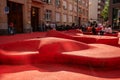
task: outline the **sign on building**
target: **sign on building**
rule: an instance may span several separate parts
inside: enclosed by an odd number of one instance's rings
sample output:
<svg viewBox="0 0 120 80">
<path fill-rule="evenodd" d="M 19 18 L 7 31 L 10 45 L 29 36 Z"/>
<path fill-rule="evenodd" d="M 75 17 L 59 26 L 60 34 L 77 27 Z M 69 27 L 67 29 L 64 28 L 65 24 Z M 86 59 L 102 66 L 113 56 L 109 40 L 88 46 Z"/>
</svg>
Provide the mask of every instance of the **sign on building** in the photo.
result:
<svg viewBox="0 0 120 80">
<path fill-rule="evenodd" d="M 6 6 L 4 10 L 5 14 L 9 14 L 9 7 Z"/>
</svg>

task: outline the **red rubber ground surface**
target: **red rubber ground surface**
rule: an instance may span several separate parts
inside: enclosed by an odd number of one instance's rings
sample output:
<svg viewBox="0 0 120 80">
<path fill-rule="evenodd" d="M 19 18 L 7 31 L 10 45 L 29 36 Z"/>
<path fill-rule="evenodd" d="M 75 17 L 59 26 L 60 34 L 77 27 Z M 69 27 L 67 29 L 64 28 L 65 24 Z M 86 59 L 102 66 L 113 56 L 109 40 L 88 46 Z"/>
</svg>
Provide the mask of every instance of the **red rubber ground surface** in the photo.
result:
<svg viewBox="0 0 120 80">
<path fill-rule="evenodd" d="M 66 65 L 52 64 L 37 64 L 35 65 L 20 65 L 12 66 L 6 65 L 0 66 L 1 70 L 0 71 L 0 80 L 120 80 L 120 70 L 105 71 L 97 70 L 94 69 L 90 67 L 86 68 L 82 67 L 78 67 Z"/>
<path fill-rule="evenodd" d="M 61 44 L 61 40 L 56 39 L 46 38 L 47 39 L 42 38 L 42 41 L 39 40 L 39 37 L 44 37 L 46 36 L 46 33 L 31 33 L 33 34 L 19 35 L 7 36 L 0 36 L 0 48 L 2 52 L 2 54 L 5 54 L 2 59 L 9 58 L 7 61 L 8 62 L 10 62 L 10 60 L 17 60 L 12 64 L 16 64 L 20 62 L 21 60 L 21 63 L 28 63 L 28 65 L 0 65 L 0 80 L 68 80 L 66 79 L 71 80 L 120 80 L 120 68 L 113 70 L 107 70 L 94 68 L 90 65 L 88 66 L 76 65 L 72 63 L 70 65 L 69 60 L 70 60 L 74 62 L 77 63 L 79 63 L 79 58 L 77 57 L 77 59 L 74 57 L 78 56 L 85 56 L 101 58 L 102 57 L 106 58 L 116 57 L 120 57 L 119 54 L 120 50 L 119 47 L 110 46 L 101 44 L 89 44 L 89 45 L 82 43 L 77 44 L 73 41 L 74 42 L 69 41 L 65 42 L 63 41 Z M 59 58 L 63 58 L 59 61 L 67 61 L 68 59 L 68 63 L 64 64 L 42 64 L 38 61 L 43 57 L 47 57 L 42 59 L 51 60 L 57 60 L 58 63 L 59 59 Z M 63 47 L 59 50 L 62 55 L 57 55 L 57 57 L 53 59 L 53 55 L 55 54 L 49 54 L 50 51 L 54 53 L 55 52 L 56 54 L 56 50 L 54 49 L 58 49 L 62 46 Z M 44 52 L 48 55 L 42 55 L 42 57 L 40 57 L 39 52 Z M 113 64 L 114 60 L 113 58 L 109 64 Z M 76 54 L 78 51 L 79 49 L 81 54 Z M 56 41 L 60 41 L 60 46 L 57 43 L 59 42 Z M 15 56 L 10 58 L 8 56 L 10 56 Z M 97 52 L 98 54 L 93 54 Z M 97 64 L 97 61 L 95 61 L 96 63 L 94 64 Z M 58 42 L 55 44 L 54 43 L 54 42 Z M 9 55 L 6 57 L 7 54 L 9 54 Z M 42 45 L 40 44 L 38 43 L 42 43 Z M 71 45 L 73 46 L 75 47 L 71 47 Z M 21 58 L 20 60 L 17 58 Z M 36 64 L 32 64 L 35 63 L 36 61 Z M 94 49 L 98 48 L 97 49 L 97 50 Z M 47 46 L 50 45 L 52 46 Z M 89 55 L 87 54 L 90 53 Z M 1 53 L 0 56 L 1 58 Z M 30 61 L 32 60 L 33 62 Z M 90 48 L 90 52 L 89 50 Z"/>
</svg>

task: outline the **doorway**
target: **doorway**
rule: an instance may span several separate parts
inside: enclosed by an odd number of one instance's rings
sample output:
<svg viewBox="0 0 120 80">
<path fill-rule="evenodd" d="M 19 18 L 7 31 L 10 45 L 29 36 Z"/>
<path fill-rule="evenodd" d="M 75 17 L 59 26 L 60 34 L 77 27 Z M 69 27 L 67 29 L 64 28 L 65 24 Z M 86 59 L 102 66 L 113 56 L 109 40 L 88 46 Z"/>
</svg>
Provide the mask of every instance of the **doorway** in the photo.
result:
<svg viewBox="0 0 120 80">
<path fill-rule="evenodd" d="M 8 24 L 11 22 L 15 23 L 14 24 L 15 32 L 18 33 L 22 33 L 23 31 L 23 9 L 22 4 L 20 4 L 8 1 L 9 12 L 8 17 Z"/>
<path fill-rule="evenodd" d="M 31 10 L 31 24 L 33 32 L 38 31 L 39 31 L 39 9 L 35 7 L 32 7 Z"/>
</svg>

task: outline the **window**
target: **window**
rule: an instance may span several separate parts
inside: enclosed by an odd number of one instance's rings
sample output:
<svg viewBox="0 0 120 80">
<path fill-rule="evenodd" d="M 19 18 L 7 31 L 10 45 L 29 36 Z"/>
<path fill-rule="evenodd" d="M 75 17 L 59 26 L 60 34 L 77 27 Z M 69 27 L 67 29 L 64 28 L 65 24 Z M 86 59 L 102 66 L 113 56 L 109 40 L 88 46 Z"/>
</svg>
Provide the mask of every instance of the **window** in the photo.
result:
<svg viewBox="0 0 120 80">
<path fill-rule="evenodd" d="M 88 7 L 88 3 L 86 1 L 86 7 Z"/>
<path fill-rule="evenodd" d="M 77 6 L 74 6 L 74 11 L 77 12 Z"/>
<path fill-rule="evenodd" d="M 85 15 L 85 10 L 83 8 L 82 14 Z"/>
<path fill-rule="evenodd" d="M 65 1 L 63 1 L 63 9 L 67 9 L 67 2 Z"/>
<path fill-rule="evenodd" d="M 72 20 L 72 16 L 67 17 L 69 18 L 69 22 L 71 23 L 73 19 Z"/>
<path fill-rule="evenodd" d="M 98 11 L 98 15 L 99 14 L 102 12 Z"/>
<path fill-rule="evenodd" d="M 81 15 L 82 11 L 81 13 L 81 8 L 78 8 L 78 11 Z"/>
<path fill-rule="evenodd" d="M 77 22 L 77 16 L 74 16 L 74 20 L 76 24 Z"/>
<path fill-rule="evenodd" d="M 82 0 L 79 0 L 79 4 L 81 5 L 82 4 Z"/>
<path fill-rule="evenodd" d="M 98 0 L 98 3 L 101 3 L 101 0 Z"/>
<path fill-rule="evenodd" d="M 55 0 L 55 4 L 56 6 L 60 6 L 60 0 Z"/>
<path fill-rule="evenodd" d="M 65 13 L 63 16 L 63 22 L 67 22 L 67 15 Z"/>
<path fill-rule="evenodd" d="M 118 10 L 118 16 L 120 19 L 120 10 Z"/>
<path fill-rule="evenodd" d="M 73 0 L 76 2 L 77 2 L 77 0 Z"/>
<path fill-rule="evenodd" d="M 98 9 L 101 9 L 101 7 L 102 6 L 98 5 Z"/>
<path fill-rule="evenodd" d="M 85 5 L 85 1 L 83 0 L 82 3 L 82 5 L 86 6 Z"/>
<path fill-rule="evenodd" d="M 60 13 L 56 13 L 56 21 L 59 22 L 60 20 Z"/>
<path fill-rule="evenodd" d="M 51 0 L 42 0 L 45 2 L 49 4 L 51 3 Z"/>
<path fill-rule="evenodd" d="M 45 20 L 50 21 L 51 20 L 52 12 L 51 10 L 46 10 L 45 16 Z"/>
<path fill-rule="evenodd" d="M 72 11 L 73 7 L 72 9 L 72 4 L 69 4 L 69 10 Z"/>
</svg>

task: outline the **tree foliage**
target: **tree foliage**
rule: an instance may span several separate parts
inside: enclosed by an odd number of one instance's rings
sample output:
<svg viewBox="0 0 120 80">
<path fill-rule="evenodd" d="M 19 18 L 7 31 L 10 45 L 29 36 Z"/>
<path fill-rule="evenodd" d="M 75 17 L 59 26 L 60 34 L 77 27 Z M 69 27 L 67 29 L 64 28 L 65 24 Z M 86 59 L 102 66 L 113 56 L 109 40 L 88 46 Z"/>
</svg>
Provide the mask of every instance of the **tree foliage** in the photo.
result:
<svg viewBox="0 0 120 80">
<path fill-rule="evenodd" d="M 106 0 L 106 2 L 103 10 L 101 14 L 101 15 L 106 22 L 108 19 L 108 15 L 109 9 L 108 11 L 109 5 L 109 1 L 111 0 Z"/>
</svg>

